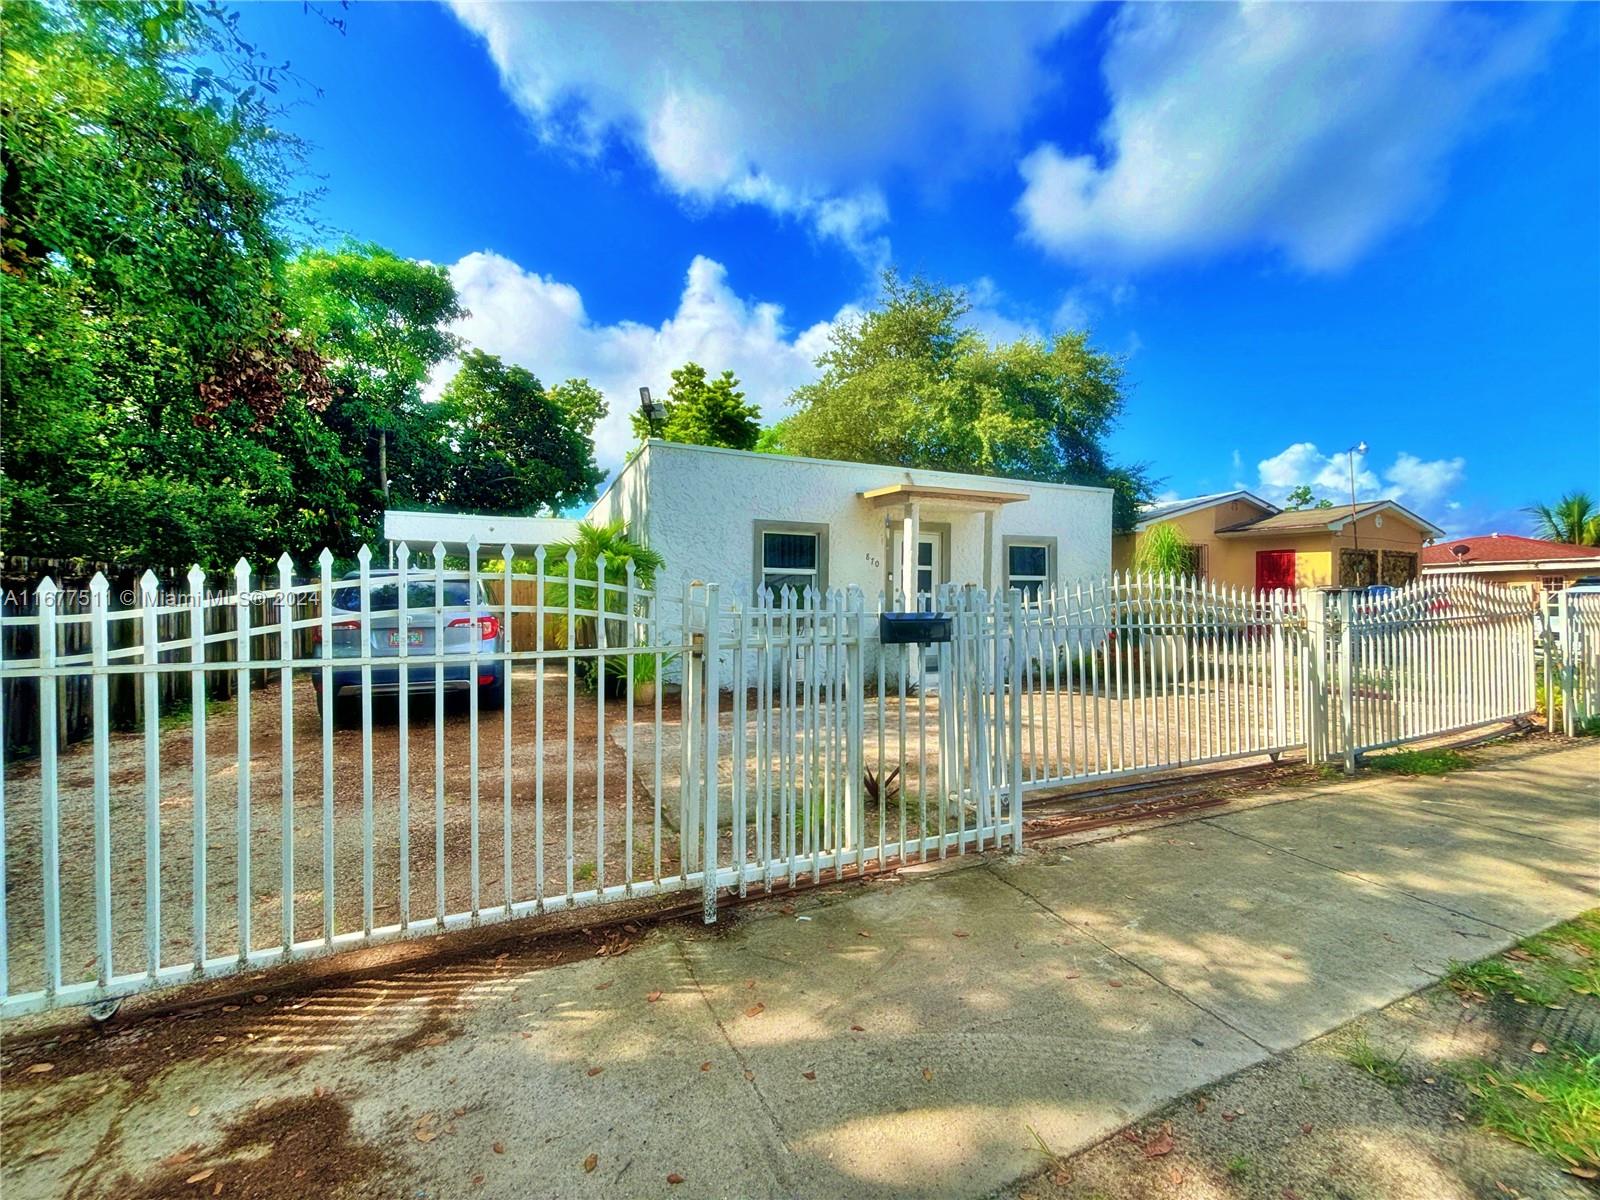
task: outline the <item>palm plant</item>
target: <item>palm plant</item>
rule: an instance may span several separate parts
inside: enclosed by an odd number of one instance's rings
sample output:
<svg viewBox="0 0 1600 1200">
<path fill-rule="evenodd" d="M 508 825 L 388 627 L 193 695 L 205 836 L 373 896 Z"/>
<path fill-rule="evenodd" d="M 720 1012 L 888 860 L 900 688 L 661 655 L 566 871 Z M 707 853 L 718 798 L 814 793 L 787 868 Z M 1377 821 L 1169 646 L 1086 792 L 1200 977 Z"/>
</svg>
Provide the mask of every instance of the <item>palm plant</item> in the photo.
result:
<svg viewBox="0 0 1600 1200">
<path fill-rule="evenodd" d="M 1574 491 L 1565 495 L 1553 506 L 1534 504 L 1523 510 L 1535 519 L 1539 537 L 1547 540 L 1582 545 L 1600 545 L 1600 507 L 1586 491 Z"/>
<path fill-rule="evenodd" d="M 563 641 L 571 648 L 598 647 L 597 614 L 601 612 L 618 615 L 606 621 L 607 643 L 620 646 L 627 638 L 627 595 L 628 563 L 632 563 L 634 584 L 641 589 L 653 589 L 656 573 L 666 564 L 661 554 L 629 538 L 625 522 L 618 520 L 597 525 L 587 520 L 579 525 L 573 538 L 547 547 L 546 569 L 555 579 L 547 586 L 545 602 Z M 607 656 L 607 683 L 619 689 L 629 669 L 628 656 Z M 577 659 L 577 671 L 591 683 L 597 674 L 596 657 Z M 597 603 L 597 580 L 601 555 L 604 559 L 605 603 Z M 570 603 L 575 615 L 569 630 L 563 612 Z M 572 556 L 571 577 L 567 579 L 569 552 Z"/>
<path fill-rule="evenodd" d="M 1145 531 L 1139 539 L 1134 563 L 1138 570 L 1156 575 L 1177 576 L 1190 573 L 1194 563 L 1194 548 L 1177 526 L 1168 521 L 1154 525 Z"/>
</svg>

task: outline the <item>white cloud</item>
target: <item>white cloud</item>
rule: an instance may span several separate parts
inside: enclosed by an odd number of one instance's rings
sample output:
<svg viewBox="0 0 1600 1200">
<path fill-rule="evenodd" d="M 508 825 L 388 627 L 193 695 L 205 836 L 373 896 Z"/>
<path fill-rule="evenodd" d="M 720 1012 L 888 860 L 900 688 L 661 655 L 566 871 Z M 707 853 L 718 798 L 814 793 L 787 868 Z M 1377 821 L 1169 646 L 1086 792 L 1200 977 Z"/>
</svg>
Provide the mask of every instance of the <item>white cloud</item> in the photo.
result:
<svg viewBox="0 0 1600 1200">
<path fill-rule="evenodd" d="M 528 368 L 549 386 L 571 377 L 586 377 L 606 394 L 611 412 L 596 431 L 596 457 L 604 470 L 617 467 L 634 443 L 629 423 L 640 385 L 649 385 L 657 396 L 666 396 L 671 371 L 692 358 L 714 372 L 729 368 L 737 374 L 749 399 L 763 407 L 767 420 L 773 419 L 794 387 L 817 376 L 814 359 L 825 347 L 831 323 L 821 322 L 796 332 L 785 325 L 781 306 L 742 298 L 730 288 L 723 265 L 699 255 L 689 265 L 676 311 L 658 326 L 628 321 L 598 325 L 587 316 L 580 293 L 570 285 L 527 270 L 506 257 L 490 252 L 473 252 L 450 267 L 450 275 L 470 316 L 455 329 L 473 346 Z M 433 379 L 434 395 L 454 372 L 454 364 L 445 364 Z M 851 315 L 856 310 L 846 307 L 834 319 Z"/>
<path fill-rule="evenodd" d="M 1134 264 L 1262 245 L 1277 248 L 1302 268 L 1325 271 L 1347 264 L 1384 233 L 1425 209 L 1439 187 L 1448 154 L 1474 127 L 1488 97 L 1537 66 L 1563 17 L 1552 10 L 1524 9 L 1511 14 L 1444 5 L 1142 4 L 1125 7 L 1115 19 L 1102 67 L 1112 108 L 1101 130 L 1103 157 L 1073 153 L 1046 141 L 1019 162 L 1025 188 L 1017 208 L 1028 238 L 1065 258 Z"/>
<path fill-rule="evenodd" d="M 1465 459 L 1458 457 L 1428 461 L 1406 451 L 1398 452 L 1392 464 L 1382 471 L 1382 479 L 1367 464 L 1365 454 L 1344 451 L 1324 455 L 1313 442 L 1299 442 L 1258 463 L 1256 489 L 1263 497 L 1281 503 L 1293 488 L 1308 484 L 1317 497 L 1347 504 L 1351 493 L 1351 467 L 1353 458 L 1355 490 L 1358 501 L 1382 498 L 1397 500 L 1424 515 L 1441 504 L 1450 490 L 1465 477 Z"/>
<path fill-rule="evenodd" d="M 1409 453 L 1401 452 L 1383 475 L 1396 498 L 1404 498 L 1416 507 L 1433 505 L 1463 478 L 1465 469 L 1465 459 L 1460 457 L 1430 461 L 1425 461 Z"/>
<path fill-rule="evenodd" d="M 452 0 L 455 15 L 485 42 L 507 90 L 546 141 L 589 155 L 618 140 L 646 155 L 667 188 L 690 203 L 754 203 L 797 218 L 875 261 L 887 252 L 878 234 L 888 214 L 880 186 L 888 174 L 902 170 L 923 184 L 956 177 L 976 163 L 1010 154 L 1020 125 L 1052 82 L 1038 52 L 1081 16 L 1081 8 L 1043 5 L 639 5 L 483 4 Z"/>
</svg>

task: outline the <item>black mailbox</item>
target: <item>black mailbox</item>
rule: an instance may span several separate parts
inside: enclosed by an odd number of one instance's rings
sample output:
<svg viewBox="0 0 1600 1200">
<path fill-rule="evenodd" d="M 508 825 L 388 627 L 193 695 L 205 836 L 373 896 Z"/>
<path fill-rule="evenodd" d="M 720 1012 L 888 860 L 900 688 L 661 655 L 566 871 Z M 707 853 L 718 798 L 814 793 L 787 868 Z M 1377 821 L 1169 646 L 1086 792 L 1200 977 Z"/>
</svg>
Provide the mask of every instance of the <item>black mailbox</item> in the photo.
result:
<svg viewBox="0 0 1600 1200">
<path fill-rule="evenodd" d="M 929 612 L 885 612 L 880 614 L 880 640 L 883 644 L 930 643 L 942 643 L 951 641 L 952 621 L 950 616 Z"/>
</svg>

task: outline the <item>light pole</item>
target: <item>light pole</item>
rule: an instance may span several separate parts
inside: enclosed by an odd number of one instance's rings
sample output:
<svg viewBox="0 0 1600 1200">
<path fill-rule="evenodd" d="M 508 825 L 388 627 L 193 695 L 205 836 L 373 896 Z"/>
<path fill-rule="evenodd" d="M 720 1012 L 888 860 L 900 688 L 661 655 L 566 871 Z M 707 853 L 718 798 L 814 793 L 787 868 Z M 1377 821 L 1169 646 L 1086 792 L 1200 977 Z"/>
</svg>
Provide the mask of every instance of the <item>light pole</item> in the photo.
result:
<svg viewBox="0 0 1600 1200">
<path fill-rule="evenodd" d="M 1354 550 L 1357 554 L 1357 571 L 1360 572 L 1359 541 L 1359 526 L 1356 517 L 1356 490 L 1355 457 L 1366 453 L 1369 447 L 1365 441 L 1361 441 L 1346 450 L 1349 466 L 1351 514 L 1351 527 Z"/>
<path fill-rule="evenodd" d="M 661 427 L 667 416 L 666 404 L 653 400 L 648 386 L 641 386 L 639 390 L 641 411 L 651 438 L 658 437 L 661 432 Z"/>
</svg>

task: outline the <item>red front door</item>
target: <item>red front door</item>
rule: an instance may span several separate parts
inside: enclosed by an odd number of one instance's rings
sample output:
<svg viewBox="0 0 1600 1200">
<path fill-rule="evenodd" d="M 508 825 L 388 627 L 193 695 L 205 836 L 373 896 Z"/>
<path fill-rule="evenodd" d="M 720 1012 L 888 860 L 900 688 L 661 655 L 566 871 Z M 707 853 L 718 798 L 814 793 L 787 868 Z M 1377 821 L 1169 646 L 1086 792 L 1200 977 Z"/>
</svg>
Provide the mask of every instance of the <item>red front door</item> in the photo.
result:
<svg viewBox="0 0 1600 1200">
<path fill-rule="evenodd" d="M 1293 590 L 1296 585 L 1295 551 L 1258 551 L 1256 555 L 1255 584 L 1258 591 L 1270 592 L 1275 589 Z"/>
</svg>

